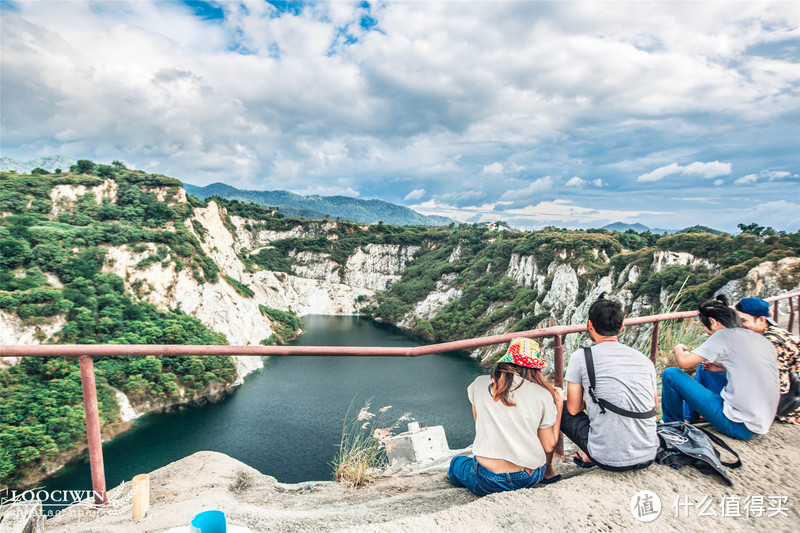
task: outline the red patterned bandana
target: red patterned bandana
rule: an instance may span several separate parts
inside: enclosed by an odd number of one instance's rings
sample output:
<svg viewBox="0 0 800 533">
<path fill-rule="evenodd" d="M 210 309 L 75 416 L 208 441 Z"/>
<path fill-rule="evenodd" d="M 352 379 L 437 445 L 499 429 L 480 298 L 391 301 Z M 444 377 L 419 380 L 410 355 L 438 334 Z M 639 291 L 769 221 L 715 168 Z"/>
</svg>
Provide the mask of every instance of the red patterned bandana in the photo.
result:
<svg viewBox="0 0 800 533">
<path fill-rule="evenodd" d="M 500 363 L 504 362 L 511 363 L 520 366 L 542 370 L 546 368 L 547 364 L 546 360 L 540 357 L 540 346 L 535 340 L 521 337 L 512 340 L 507 351 L 497 362 Z"/>
</svg>

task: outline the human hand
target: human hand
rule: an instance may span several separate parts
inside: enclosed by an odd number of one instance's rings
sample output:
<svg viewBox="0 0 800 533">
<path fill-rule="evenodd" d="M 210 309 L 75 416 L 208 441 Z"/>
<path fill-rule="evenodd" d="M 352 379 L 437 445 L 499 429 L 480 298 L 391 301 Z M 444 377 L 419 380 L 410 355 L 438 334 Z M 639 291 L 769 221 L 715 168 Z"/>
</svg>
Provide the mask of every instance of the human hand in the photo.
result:
<svg viewBox="0 0 800 533">
<path fill-rule="evenodd" d="M 726 372 L 724 366 L 719 363 L 713 362 L 703 362 L 702 365 L 704 370 L 710 372 Z"/>
<path fill-rule="evenodd" d="M 555 394 L 556 398 L 559 403 L 563 403 L 565 396 L 563 388 L 559 387 L 554 387 Z"/>
</svg>

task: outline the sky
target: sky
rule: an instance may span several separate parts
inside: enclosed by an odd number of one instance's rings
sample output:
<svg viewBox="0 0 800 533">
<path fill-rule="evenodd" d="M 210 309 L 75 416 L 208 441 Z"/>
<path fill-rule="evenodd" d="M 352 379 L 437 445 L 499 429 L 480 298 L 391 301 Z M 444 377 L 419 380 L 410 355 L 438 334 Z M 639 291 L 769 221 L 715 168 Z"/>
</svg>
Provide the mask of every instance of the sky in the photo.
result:
<svg viewBox="0 0 800 533">
<path fill-rule="evenodd" d="M 800 228 L 800 2 L 541 2 L 535 1 L 379 2 L 14 1 L 0 0 L 0 156 L 25 160 L 58 154 L 108 163 L 120 159 L 130 167 L 170 176 L 199 186 L 221 181 L 239 188 L 381 199 L 467 223 L 503 220 L 526 230 L 551 225 L 573 228 L 597 227 L 617 221 L 674 229 L 700 224 L 735 232 L 738 223 L 756 223 L 792 232 Z"/>
</svg>

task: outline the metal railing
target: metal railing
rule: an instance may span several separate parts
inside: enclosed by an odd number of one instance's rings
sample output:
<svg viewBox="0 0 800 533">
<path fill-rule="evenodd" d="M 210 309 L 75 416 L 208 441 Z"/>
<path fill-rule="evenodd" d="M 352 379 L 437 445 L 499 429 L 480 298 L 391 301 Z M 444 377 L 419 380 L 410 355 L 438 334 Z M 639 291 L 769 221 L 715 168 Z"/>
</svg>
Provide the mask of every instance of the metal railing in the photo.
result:
<svg viewBox="0 0 800 533">
<path fill-rule="evenodd" d="M 93 357 L 106 356 L 215 356 L 219 355 L 236 356 L 348 356 L 371 357 L 414 357 L 455 351 L 468 350 L 491 345 L 506 343 L 517 337 L 539 338 L 554 337 L 554 380 L 556 386 L 562 387 L 564 374 L 563 335 L 588 331 L 586 324 L 565 326 L 558 326 L 471 339 L 412 347 L 284 346 L 221 346 L 199 345 L 18 345 L 0 346 L 0 357 L 51 357 L 56 356 L 75 357 L 79 359 L 92 483 L 96 504 L 106 503 L 106 492 L 98 404 L 97 400 Z M 629 318 L 624 321 L 623 326 L 654 324 L 651 340 L 650 359 L 655 365 L 658 346 L 659 324 L 664 321 L 691 318 L 698 315 L 698 311 L 688 311 Z M 779 317 L 778 302 L 788 299 L 789 308 L 788 331 L 793 329 L 795 316 L 794 297 L 800 311 L 800 292 L 776 296 L 765 300 L 773 303 L 773 319 L 777 322 Z M 560 436 L 555 451 L 558 456 L 563 456 L 563 440 Z M 800 330 L 800 317 L 798 317 L 798 330 Z"/>
</svg>

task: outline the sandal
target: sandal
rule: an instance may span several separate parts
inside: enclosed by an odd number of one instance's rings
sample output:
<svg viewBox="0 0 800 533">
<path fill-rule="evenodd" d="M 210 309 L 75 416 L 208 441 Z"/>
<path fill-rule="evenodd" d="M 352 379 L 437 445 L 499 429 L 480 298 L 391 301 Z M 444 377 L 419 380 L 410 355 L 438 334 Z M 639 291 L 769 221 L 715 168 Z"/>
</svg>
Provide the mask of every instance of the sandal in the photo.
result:
<svg viewBox="0 0 800 533">
<path fill-rule="evenodd" d="M 572 461 L 578 466 L 582 468 L 589 468 L 597 465 L 597 463 L 593 460 L 585 461 L 582 460 L 579 453 L 577 453 L 572 457 Z"/>
</svg>

